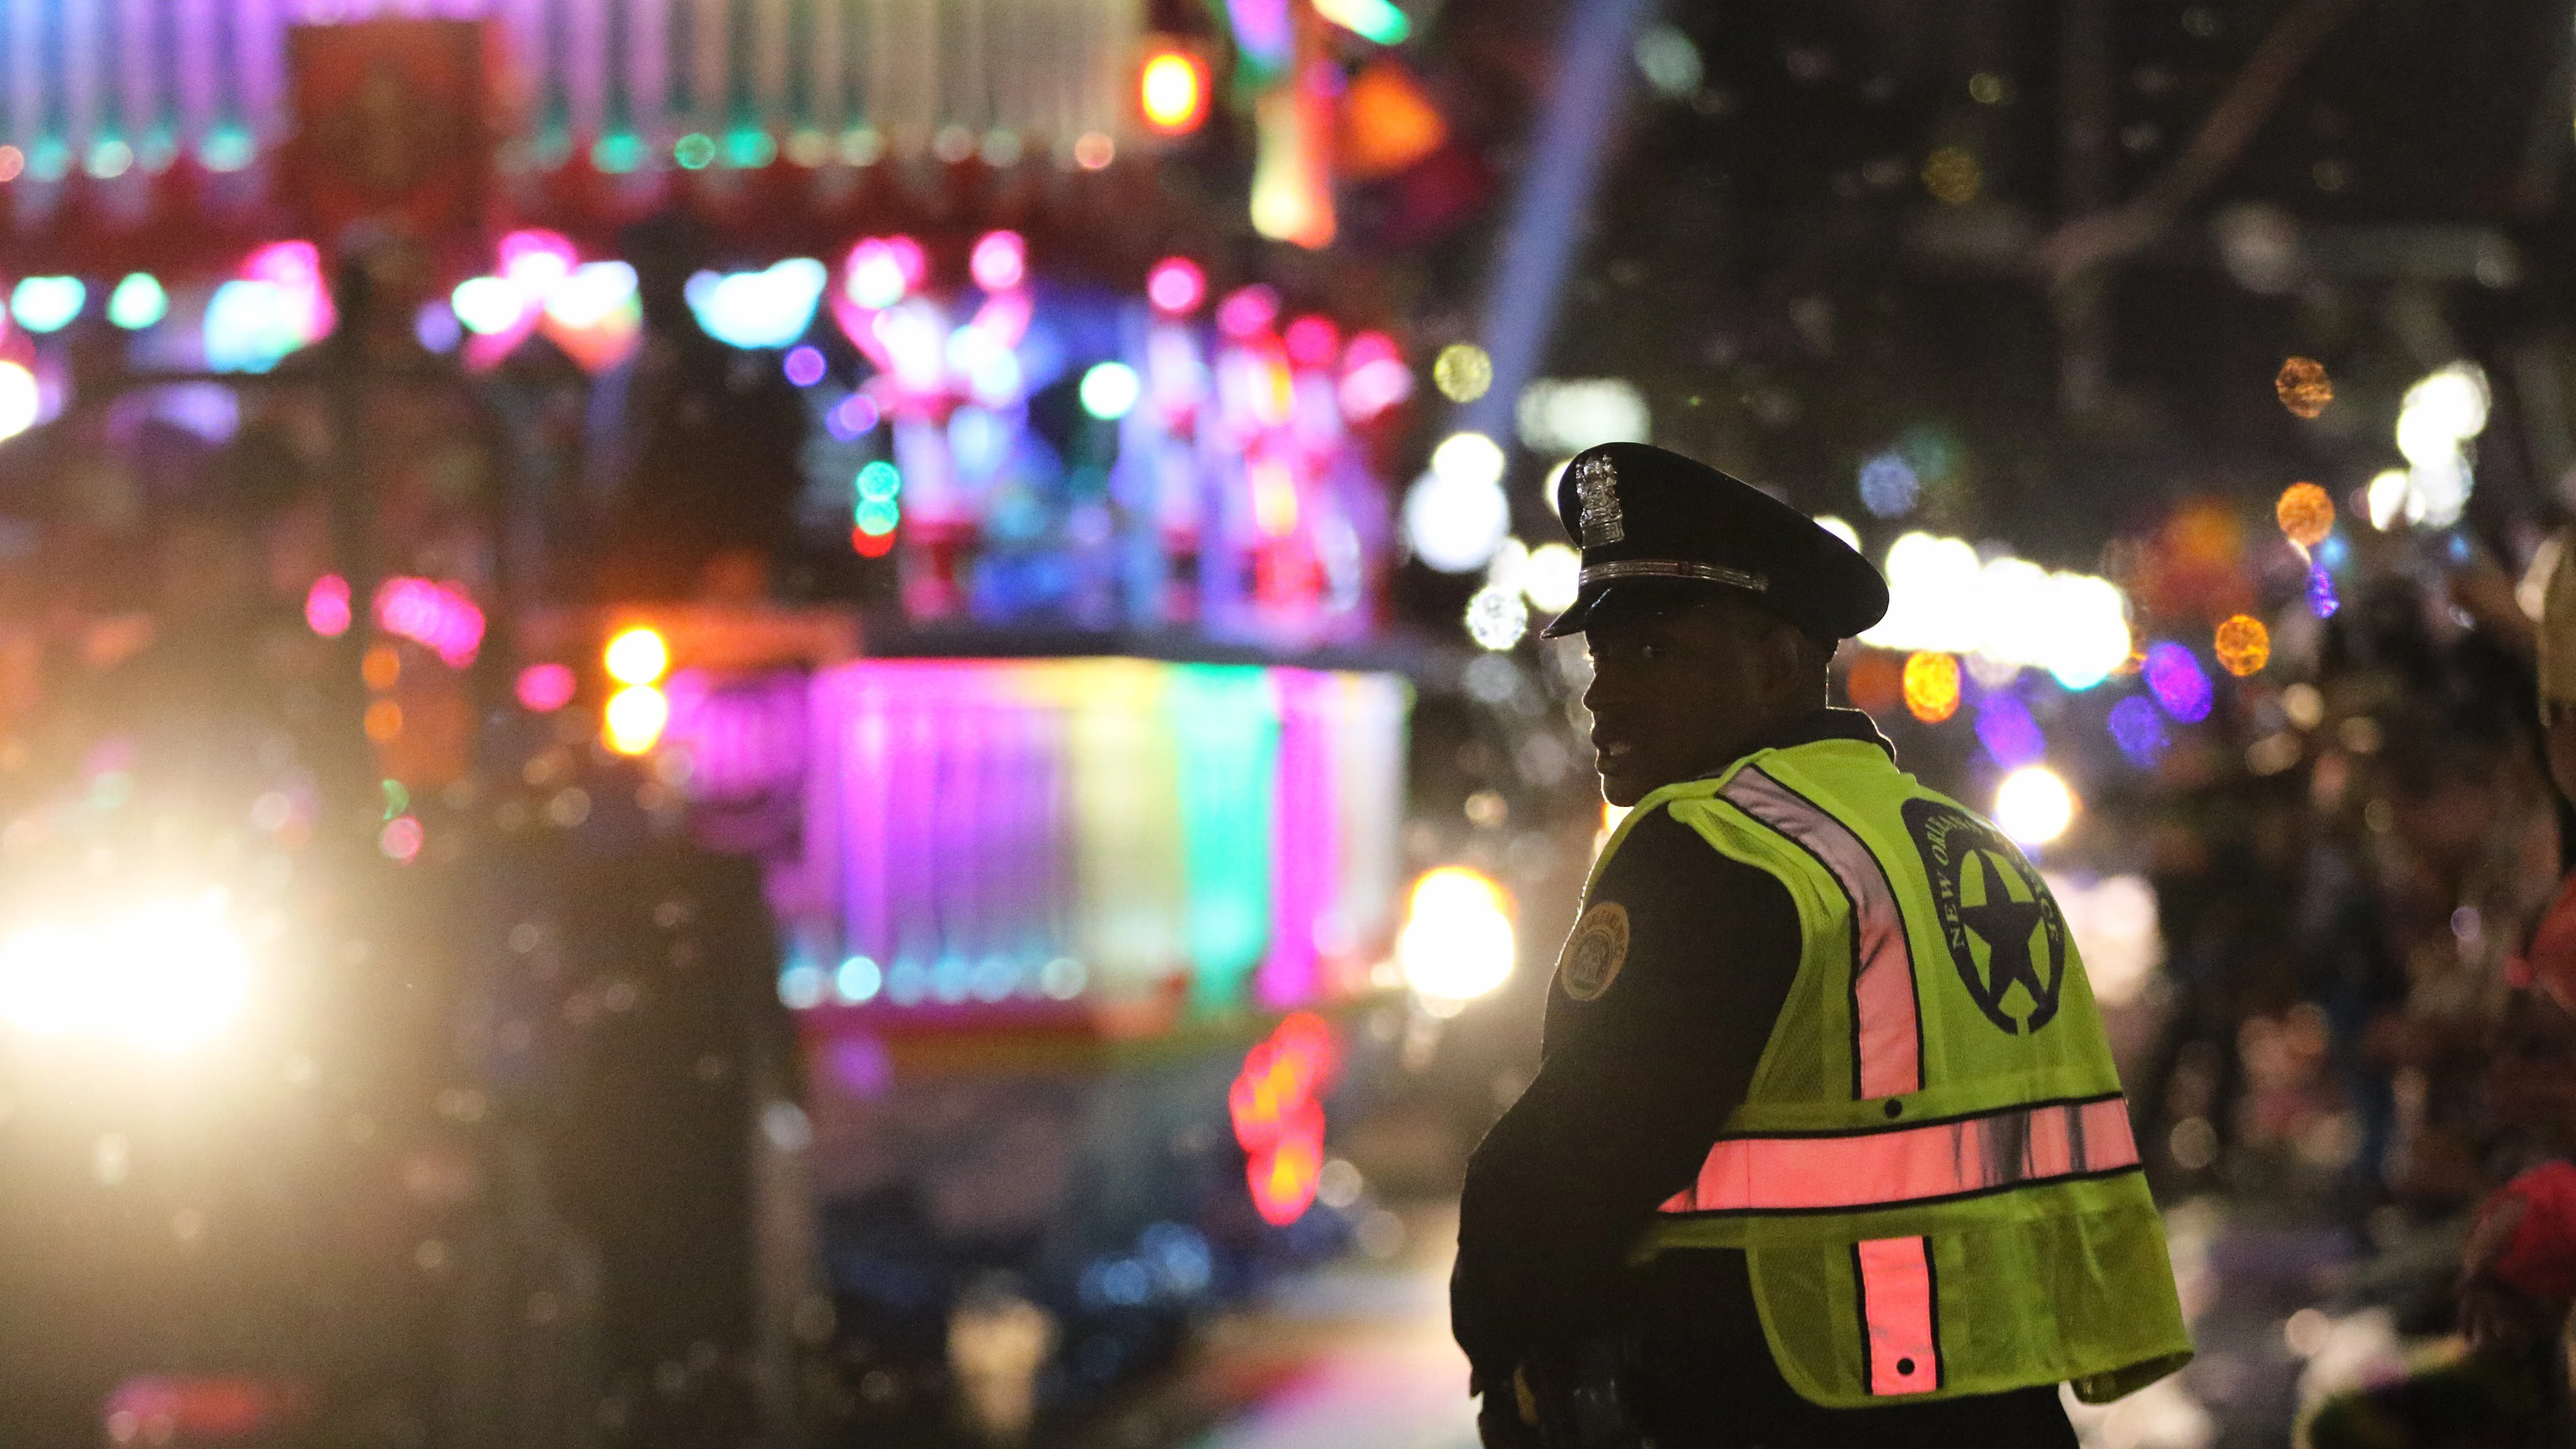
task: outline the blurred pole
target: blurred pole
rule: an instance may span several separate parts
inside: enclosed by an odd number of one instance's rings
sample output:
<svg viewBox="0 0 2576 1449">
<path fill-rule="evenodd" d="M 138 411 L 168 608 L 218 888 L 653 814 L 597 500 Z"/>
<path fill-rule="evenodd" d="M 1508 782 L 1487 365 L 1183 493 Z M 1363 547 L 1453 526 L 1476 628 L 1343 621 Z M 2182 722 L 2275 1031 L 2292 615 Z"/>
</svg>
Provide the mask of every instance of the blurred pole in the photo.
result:
<svg viewBox="0 0 2576 1449">
<path fill-rule="evenodd" d="M 2061 13 L 2060 74 L 2061 114 L 2059 209 L 2062 225 L 2099 211 L 2110 203 L 2110 135 L 2113 101 L 2110 0 L 2064 0 Z M 2087 416 L 2100 409 L 2107 380 L 2109 341 L 2107 262 L 2097 262 L 2079 269 L 2059 282 L 2054 300 L 2060 338 L 2060 406 L 2070 416 Z"/>
<path fill-rule="evenodd" d="M 1458 427 L 1485 433 L 1508 449 L 1513 445 L 1515 400 L 1543 363 L 1567 276 L 1589 227 L 1589 212 L 1615 123 L 1624 112 L 1636 36 L 1657 11 L 1657 0 L 1568 0 L 1554 82 L 1532 132 L 1533 142 L 1489 290 L 1484 319 L 1493 377 L 1488 392 L 1460 411 Z M 1514 495 L 1514 516 L 1530 523 L 1552 518 L 1552 508 L 1531 496 Z"/>
</svg>

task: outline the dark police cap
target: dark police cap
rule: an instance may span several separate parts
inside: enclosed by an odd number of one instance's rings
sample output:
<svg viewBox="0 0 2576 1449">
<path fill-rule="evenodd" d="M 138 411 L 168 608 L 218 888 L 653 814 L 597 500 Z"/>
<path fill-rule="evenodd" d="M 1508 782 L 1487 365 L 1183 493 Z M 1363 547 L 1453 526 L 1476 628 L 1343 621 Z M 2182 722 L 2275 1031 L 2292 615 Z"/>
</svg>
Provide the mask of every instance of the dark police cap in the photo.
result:
<svg viewBox="0 0 2576 1449">
<path fill-rule="evenodd" d="M 1877 624 L 1890 601 L 1885 580 L 1862 555 L 1799 511 L 1726 473 L 1668 450 L 1637 443 L 1610 443 L 1586 450 L 1571 461 L 1559 482 L 1557 504 L 1567 532 L 1581 549 L 1581 588 L 1575 604 L 1544 631 L 1550 638 L 1584 631 L 1595 623 L 1683 606 L 1716 593 L 1745 598 L 1819 638 L 1839 641 Z"/>
</svg>

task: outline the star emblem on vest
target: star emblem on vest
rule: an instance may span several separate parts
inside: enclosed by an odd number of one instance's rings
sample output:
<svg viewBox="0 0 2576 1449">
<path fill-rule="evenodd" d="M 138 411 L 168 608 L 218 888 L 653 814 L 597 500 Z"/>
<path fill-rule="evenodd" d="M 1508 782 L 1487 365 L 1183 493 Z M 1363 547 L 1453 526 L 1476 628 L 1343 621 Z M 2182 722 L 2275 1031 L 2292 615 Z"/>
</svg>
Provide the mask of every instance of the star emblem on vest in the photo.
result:
<svg viewBox="0 0 2576 1449">
<path fill-rule="evenodd" d="M 1952 805 L 1918 798 L 1903 806 L 1904 818 L 1926 866 L 1942 929 L 1963 985 L 1987 1019 L 2008 1034 L 2035 1033 L 2056 1017 L 2069 960 L 2065 922 L 2035 869 L 1991 825 Z"/>
<path fill-rule="evenodd" d="M 1574 467 L 1574 481 L 1579 503 L 1579 526 L 1583 545 L 1586 549 L 1624 542 L 1624 511 L 1616 493 L 1617 473 L 1614 465 L 1607 456 L 1595 455 L 1584 459 Z"/>
</svg>

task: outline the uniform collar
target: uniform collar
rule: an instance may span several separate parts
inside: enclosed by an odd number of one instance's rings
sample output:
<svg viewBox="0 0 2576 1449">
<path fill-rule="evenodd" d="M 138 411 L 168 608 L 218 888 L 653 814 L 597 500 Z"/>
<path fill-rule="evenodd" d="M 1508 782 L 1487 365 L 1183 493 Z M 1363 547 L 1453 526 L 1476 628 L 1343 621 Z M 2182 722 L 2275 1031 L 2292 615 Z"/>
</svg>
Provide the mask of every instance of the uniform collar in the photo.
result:
<svg viewBox="0 0 2576 1449">
<path fill-rule="evenodd" d="M 1769 749 L 1780 749 L 1833 740 L 1855 740 L 1875 745 L 1895 761 L 1895 746 L 1877 729 L 1870 715 L 1858 710 L 1828 706 L 1816 709 L 1747 748 L 1738 759 Z M 1727 766 L 1708 772 L 1699 778 L 1714 778 L 1733 768 L 1735 762 L 1731 760 Z"/>
<path fill-rule="evenodd" d="M 1874 744 L 1894 759 L 1894 746 L 1877 728 L 1869 715 L 1859 710 L 1829 706 L 1820 708 L 1800 718 L 1762 747 L 1783 748 L 1829 740 L 1855 740 Z"/>
</svg>

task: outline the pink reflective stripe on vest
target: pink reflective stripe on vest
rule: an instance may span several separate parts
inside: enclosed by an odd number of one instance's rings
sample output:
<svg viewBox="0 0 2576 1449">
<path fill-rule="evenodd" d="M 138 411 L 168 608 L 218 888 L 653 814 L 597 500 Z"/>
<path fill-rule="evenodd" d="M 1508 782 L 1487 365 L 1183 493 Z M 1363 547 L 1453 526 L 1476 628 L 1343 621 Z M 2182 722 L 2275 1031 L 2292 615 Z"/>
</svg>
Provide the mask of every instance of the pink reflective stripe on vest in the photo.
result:
<svg viewBox="0 0 2576 1449">
<path fill-rule="evenodd" d="M 1695 1184 L 1661 1205 L 1666 1213 L 1831 1211 L 1874 1208 L 1937 1200 L 2132 1168 L 2140 1163 L 2124 1098 L 2116 1096 L 2090 1102 L 2011 1109 L 1959 1120 L 1846 1135 L 1730 1138 L 1719 1141 L 1708 1154 Z"/>
<path fill-rule="evenodd" d="M 1935 1321 L 1935 1289 L 1927 1238 L 1921 1236 L 1861 1241 L 1854 1246 L 1871 1394 L 1882 1396 L 1926 1393 L 1938 1388 L 1940 1379 Z"/>
<path fill-rule="evenodd" d="M 1726 801 L 1805 848 L 1837 879 L 1851 904 L 1854 943 L 1852 999 L 1857 1097 L 1864 1100 L 1914 1093 L 1923 1087 L 1918 1010 L 1910 945 L 1896 896 L 1878 859 L 1852 831 L 1828 812 L 1753 766 L 1740 769 L 1720 793 Z"/>
</svg>

